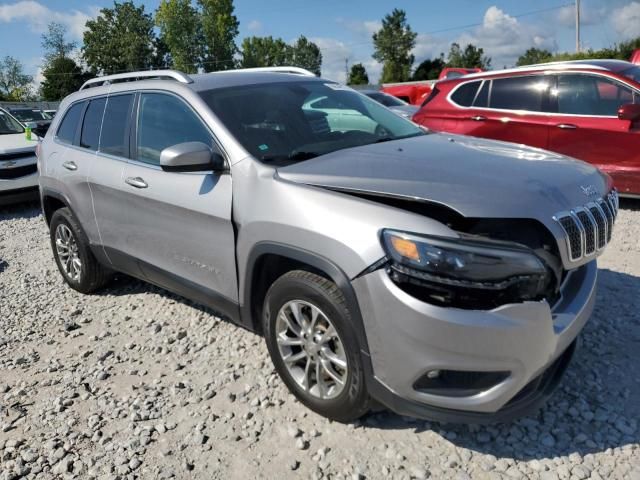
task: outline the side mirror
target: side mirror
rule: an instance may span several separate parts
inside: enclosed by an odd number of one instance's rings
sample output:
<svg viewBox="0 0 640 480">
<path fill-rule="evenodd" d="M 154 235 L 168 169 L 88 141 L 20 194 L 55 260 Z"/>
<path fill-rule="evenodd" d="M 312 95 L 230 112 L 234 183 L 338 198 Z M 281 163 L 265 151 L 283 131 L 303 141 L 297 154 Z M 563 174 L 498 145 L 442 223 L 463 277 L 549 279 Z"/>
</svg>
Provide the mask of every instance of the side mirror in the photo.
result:
<svg viewBox="0 0 640 480">
<path fill-rule="evenodd" d="M 163 170 L 173 172 L 194 172 L 211 170 L 214 171 L 222 171 L 226 169 L 226 163 L 222 155 L 214 151 L 208 146 L 201 142 L 186 142 L 165 148 L 161 153 L 160 158 L 160 165 Z"/>
<path fill-rule="evenodd" d="M 626 104 L 619 107 L 618 112 L 618 118 L 621 120 L 628 120 L 634 122 L 640 120 L 640 104 Z"/>
</svg>

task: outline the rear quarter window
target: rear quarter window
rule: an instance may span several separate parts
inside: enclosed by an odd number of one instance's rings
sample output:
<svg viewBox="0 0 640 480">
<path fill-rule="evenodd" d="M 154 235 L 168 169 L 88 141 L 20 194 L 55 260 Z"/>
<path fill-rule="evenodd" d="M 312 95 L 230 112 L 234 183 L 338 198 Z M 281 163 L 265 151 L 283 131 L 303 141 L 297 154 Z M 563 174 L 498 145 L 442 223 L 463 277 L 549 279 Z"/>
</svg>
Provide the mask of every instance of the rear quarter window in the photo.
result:
<svg viewBox="0 0 640 480">
<path fill-rule="evenodd" d="M 59 141 L 68 144 L 73 144 L 84 105 L 84 101 L 73 105 L 69 108 L 63 118 L 57 131 L 57 137 Z"/>
<path fill-rule="evenodd" d="M 481 83 L 480 81 L 471 82 L 465 83 L 458 87 L 451 96 L 451 100 L 460 106 L 467 107 L 471 107 L 479 87 Z"/>
</svg>

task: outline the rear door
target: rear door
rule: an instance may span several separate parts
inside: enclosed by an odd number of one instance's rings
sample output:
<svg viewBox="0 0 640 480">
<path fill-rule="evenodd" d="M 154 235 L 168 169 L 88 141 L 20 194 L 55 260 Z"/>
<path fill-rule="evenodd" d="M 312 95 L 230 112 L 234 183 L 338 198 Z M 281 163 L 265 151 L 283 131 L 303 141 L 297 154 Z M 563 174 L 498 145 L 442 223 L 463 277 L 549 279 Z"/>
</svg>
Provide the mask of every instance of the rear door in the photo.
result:
<svg viewBox="0 0 640 480">
<path fill-rule="evenodd" d="M 123 182 L 124 169 L 126 165 L 129 149 L 128 129 L 132 113 L 135 95 L 131 92 L 122 94 L 115 94 L 92 100 L 86 112 L 81 141 L 81 146 L 97 151 L 88 178 L 93 202 L 92 202 L 99 233 L 99 242 L 108 261 L 118 268 L 126 270 L 118 261 L 117 253 L 125 249 L 128 226 L 126 216 L 127 205 L 124 194 L 125 186 Z M 136 271 L 129 271 L 133 274 L 140 274 Z"/>
<path fill-rule="evenodd" d="M 640 94 L 629 87 L 613 79 L 600 75 L 584 73 L 568 73 L 559 75 L 551 95 L 557 115 L 553 117 L 551 128 L 549 149 L 591 163 L 612 176 L 616 186 L 621 193 L 640 193 L 640 124 L 618 118 L 617 111 L 622 104 L 640 103 Z"/>
<path fill-rule="evenodd" d="M 452 92 L 450 100 L 461 106 L 457 131 L 463 134 L 523 144 L 534 147 L 548 148 L 549 118 L 545 113 L 550 85 L 550 78 L 541 74 L 511 77 L 465 83 Z"/>
<path fill-rule="evenodd" d="M 122 179 L 124 211 L 128 220 L 124 234 L 126 254 L 131 258 L 137 259 L 144 276 L 150 281 L 191 297 L 202 295 L 202 301 L 216 301 L 222 313 L 230 314 L 224 307 L 232 307 L 238 300 L 235 258 L 235 236 L 231 218 L 232 198 L 232 183 L 230 173 L 198 172 L 166 172 L 160 166 L 160 155 L 163 149 L 185 142 L 202 142 L 221 152 L 213 134 L 196 112 L 181 98 L 167 92 L 141 92 L 138 97 L 134 126 L 131 137 L 131 160 L 127 165 Z"/>
</svg>

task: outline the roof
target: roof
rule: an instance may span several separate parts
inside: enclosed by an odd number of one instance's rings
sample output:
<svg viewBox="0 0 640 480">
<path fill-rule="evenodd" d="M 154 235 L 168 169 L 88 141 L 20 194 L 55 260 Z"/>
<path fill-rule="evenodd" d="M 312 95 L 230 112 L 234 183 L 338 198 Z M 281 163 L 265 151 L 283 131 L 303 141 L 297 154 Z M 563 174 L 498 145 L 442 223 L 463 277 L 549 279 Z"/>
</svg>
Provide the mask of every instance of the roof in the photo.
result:
<svg viewBox="0 0 640 480">
<path fill-rule="evenodd" d="M 579 60 L 571 61 L 551 62 L 518 67 L 510 69 L 488 71 L 469 74 L 455 79 L 442 80 L 445 81 L 455 81 L 460 79 L 479 78 L 504 74 L 534 71 L 571 70 L 597 70 L 610 71 L 616 73 L 634 66 L 632 63 L 622 60 L 604 59 L 597 59 L 593 60 Z"/>
<path fill-rule="evenodd" d="M 316 77 L 303 76 L 298 74 L 258 71 L 228 70 L 230 71 L 214 72 L 205 74 L 191 75 L 194 82 L 188 86 L 197 91 L 201 91 L 229 87 L 284 82 L 317 81 L 327 82 L 327 80 Z"/>
</svg>

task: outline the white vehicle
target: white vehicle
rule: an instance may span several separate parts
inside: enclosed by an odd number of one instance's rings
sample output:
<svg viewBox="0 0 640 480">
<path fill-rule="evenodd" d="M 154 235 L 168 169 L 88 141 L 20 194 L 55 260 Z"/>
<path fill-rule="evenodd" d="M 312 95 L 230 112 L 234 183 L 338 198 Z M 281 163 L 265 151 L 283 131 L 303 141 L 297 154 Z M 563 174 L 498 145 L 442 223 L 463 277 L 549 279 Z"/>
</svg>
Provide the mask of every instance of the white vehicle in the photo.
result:
<svg viewBox="0 0 640 480">
<path fill-rule="evenodd" d="M 37 160 L 35 151 L 38 137 L 32 133 L 32 140 L 27 140 L 24 128 L 20 122 L 4 110 L 0 108 L 0 204 L 13 203 L 37 198 L 38 188 L 38 179 Z"/>
</svg>

